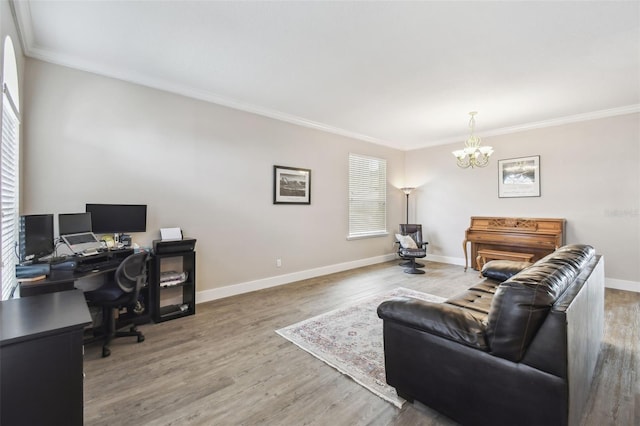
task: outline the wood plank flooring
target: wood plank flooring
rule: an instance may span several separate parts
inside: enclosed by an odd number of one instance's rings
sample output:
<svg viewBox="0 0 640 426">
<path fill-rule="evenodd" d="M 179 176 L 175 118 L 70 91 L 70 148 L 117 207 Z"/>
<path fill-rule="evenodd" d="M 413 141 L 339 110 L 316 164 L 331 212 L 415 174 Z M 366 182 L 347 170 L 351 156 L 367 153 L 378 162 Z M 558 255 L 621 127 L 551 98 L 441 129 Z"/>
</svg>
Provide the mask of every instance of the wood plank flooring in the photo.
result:
<svg viewBox="0 0 640 426">
<path fill-rule="evenodd" d="M 361 298 L 398 287 L 403 287 L 446 297 L 454 296 L 478 281 L 477 272 L 456 266 L 427 261 L 426 275 L 405 275 L 395 262 L 388 262 L 197 305 L 197 315 L 163 323 L 140 326 L 147 339 L 138 345 L 133 337 L 114 340 L 111 357 L 102 360 L 99 344 L 85 347 L 85 425 L 451 425 L 456 424 L 417 402 L 398 409 L 276 334 L 274 330 L 348 304 Z M 639 407 L 640 401 L 639 370 L 640 294 L 607 289 L 605 339 L 588 411 L 583 419 L 582 425 L 640 425 Z"/>
</svg>

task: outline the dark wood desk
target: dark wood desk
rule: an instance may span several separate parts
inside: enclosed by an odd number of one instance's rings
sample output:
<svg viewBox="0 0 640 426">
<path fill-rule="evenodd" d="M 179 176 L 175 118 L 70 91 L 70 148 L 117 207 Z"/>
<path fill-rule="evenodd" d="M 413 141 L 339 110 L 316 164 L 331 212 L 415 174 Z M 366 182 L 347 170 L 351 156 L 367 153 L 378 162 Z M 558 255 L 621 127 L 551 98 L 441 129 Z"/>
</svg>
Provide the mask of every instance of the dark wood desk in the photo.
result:
<svg viewBox="0 0 640 426">
<path fill-rule="evenodd" d="M 115 271 L 116 267 L 105 269 L 98 272 L 77 273 L 73 271 L 61 270 L 52 270 L 48 276 L 44 279 L 36 281 L 20 282 L 20 297 L 28 297 L 43 294 L 76 289 L 75 284 L 78 280 L 106 274 Z"/>
<path fill-rule="evenodd" d="M 56 270 L 53 266 L 47 278 L 38 281 L 20 282 L 20 297 L 27 297 L 35 295 L 61 291 L 71 290 L 75 288 L 76 281 L 83 279 L 104 275 L 107 279 L 109 274 L 116 270 L 117 266 L 106 268 L 96 271 L 79 272 L 71 270 Z M 109 259 L 123 260 L 134 252 L 132 249 L 122 249 L 101 253 L 90 258 L 69 258 L 69 260 L 74 260 L 79 263 L 82 262 L 97 262 Z"/>
<path fill-rule="evenodd" d="M 19 282 L 20 293 L 20 297 L 26 297 L 49 293 L 69 290 L 73 290 L 75 281 L 77 279 L 73 271 L 51 271 L 47 278 L 36 281 Z"/>
<path fill-rule="evenodd" d="M 91 323 L 91 317 L 81 290 L 70 290 L 17 299 L 12 299 L 0 302 L 0 349 L 2 353 L 2 367 L 0 371 L 0 425 L 43 425 L 48 424 L 83 425 L 83 329 Z"/>
<path fill-rule="evenodd" d="M 85 272 L 52 269 L 46 279 L 36 281 L 20 283 L 20 298 L 28 298 L 33 296 L 76 289 L 83 291 L 93 290 L 114 279 L 114 274 L 120 262 L 133 253 L 133 249 L 121 249 L 102 253 L 96 257 L 83 260 L 99 261 L 109 259 L 115 260 L 114 265 L 108 268 L 103 268 L 99 270 L 89 270 Z M 150 322 L 152 314 L 152 306 L 150 302 L 150 290 L 148 285 L 140 291 L 138 308 L 142 311 L 134 312 L 120 312 L 116 321 L 117 328 L 130 323 L 138 325 Z M 100 314 L 95 312 L 98 308 L 92 307 L 89 312 Z"/>
</svg>

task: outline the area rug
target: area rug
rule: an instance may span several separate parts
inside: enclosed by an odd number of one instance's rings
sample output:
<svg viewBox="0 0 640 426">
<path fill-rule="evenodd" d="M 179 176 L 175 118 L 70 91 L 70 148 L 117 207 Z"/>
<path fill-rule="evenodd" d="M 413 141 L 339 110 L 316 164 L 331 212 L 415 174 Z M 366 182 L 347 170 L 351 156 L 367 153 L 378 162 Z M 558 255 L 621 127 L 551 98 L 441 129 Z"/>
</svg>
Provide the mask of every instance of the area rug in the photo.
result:
<svg viewBox="0 0 640 426">
<path fill-rule="evenodd" d="M 444 298 L 403 288 L 396 289 L 360 300 L 349 306 L 331 311 L 278 330 L 277 333 L 324 362 L 335 368 L 372 392 L 400 408 L 405 401 L 397 395 L 394 388 L 386 384 L 384 367 L 383 324 L 377 315 L 377 307 L 385 300 L 398 296 L 408 296 L 432 302 L 443 302 Z"/>
</svg>

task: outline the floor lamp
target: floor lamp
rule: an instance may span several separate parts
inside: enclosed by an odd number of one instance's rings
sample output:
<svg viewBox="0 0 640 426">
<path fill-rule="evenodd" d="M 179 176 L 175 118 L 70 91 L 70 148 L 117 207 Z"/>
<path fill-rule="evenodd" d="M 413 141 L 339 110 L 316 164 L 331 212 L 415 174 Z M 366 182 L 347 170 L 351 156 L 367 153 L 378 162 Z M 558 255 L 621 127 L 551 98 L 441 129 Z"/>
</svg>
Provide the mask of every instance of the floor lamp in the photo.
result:
<svg viewBox="0 0 640 426">
<path fill-rule="evenodd" d="M 406 224 L 409 224 L 409 197 L 410 193 L 416 188 L 410 187 L 404 187 L 399 189 L 405 193 L 406 197 Z"/>
<path fill-rule="evenodd" d="M 406 197 L 406 220 L 405 224 L 409 224 L 409 197 L 410 193 L 416 188 L 410 187 L 404 187 L 399 190 L 403 191 Z M 407 261 L 403 262 L 400 263 L 400 266 L 410 266 L 412 263 L 411 259 Z M 423 264 L 417 263 L 415 264 L 419 267 L 424 266 Z"/>
</svg>

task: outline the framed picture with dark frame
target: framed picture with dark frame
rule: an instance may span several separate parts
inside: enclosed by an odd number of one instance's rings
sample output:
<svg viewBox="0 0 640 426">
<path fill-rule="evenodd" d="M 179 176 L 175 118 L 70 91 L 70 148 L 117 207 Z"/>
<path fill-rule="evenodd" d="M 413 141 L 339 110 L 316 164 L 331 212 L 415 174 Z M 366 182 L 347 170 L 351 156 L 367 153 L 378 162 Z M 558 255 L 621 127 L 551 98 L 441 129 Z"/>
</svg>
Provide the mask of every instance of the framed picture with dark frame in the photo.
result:
<svg viewBox="0 0 640 426">
<path fill-rule="evenodd" d="M 273 204 L 311 204 L 311 170 L 302 168 L 279 166 L 275 165 L 273 179 Z"/>
<path fill-rule="evenodd" d="M 532 197 L 537 197 L 541 196 L 540 187 L 540 156 L 531 156 L 511 159 L 498 160 L 499 180 L 499 198 Z"/>
</svg>

